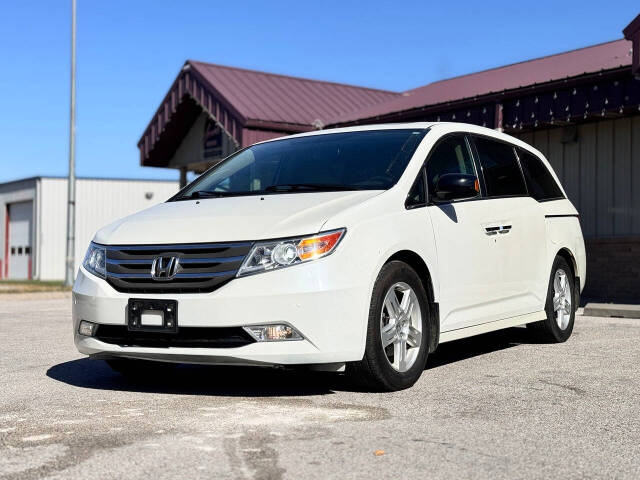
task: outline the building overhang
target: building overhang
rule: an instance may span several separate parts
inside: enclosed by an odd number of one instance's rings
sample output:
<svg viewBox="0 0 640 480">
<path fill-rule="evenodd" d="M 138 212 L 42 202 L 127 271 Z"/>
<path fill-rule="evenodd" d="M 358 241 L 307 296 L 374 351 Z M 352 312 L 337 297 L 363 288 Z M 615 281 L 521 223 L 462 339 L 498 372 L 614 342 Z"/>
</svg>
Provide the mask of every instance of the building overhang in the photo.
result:
<svg viewBox="0 0 640 480">
<path fill-rule="evenodd" d="M 632 73 L 637 76 L 640 75 L 640 14 L 623 30 L 624 38 L 632 42 Z"/>
<path fill-rule="evenodd" d="M 186 134 L 203 111 L 217 122 L 224 131 L 239 147 L 242 143 L 242 125 L 246 121 L 235 108 L 218 95 L 211 86 L 206 84 L 204 79 L 186 62 L 157 110 L 138 143 L 141 166 L 169 167 L 169 161 L 176 151 Z"/>
<path fill-rule="evenodd" d="M 591 73 L 546 83 L 535 84 L 514 89 L 413 108 L 339 124 L 329 125 L 333 127 L 352 125 L 413 121 L 448 121 L 470 123 L 503 130 L 511 133 L 530 130 L 537 128 L 559 126 L 640 113 L 640 80 L 631 76 L 629 67 L 624 67 Z"/>
</svg>

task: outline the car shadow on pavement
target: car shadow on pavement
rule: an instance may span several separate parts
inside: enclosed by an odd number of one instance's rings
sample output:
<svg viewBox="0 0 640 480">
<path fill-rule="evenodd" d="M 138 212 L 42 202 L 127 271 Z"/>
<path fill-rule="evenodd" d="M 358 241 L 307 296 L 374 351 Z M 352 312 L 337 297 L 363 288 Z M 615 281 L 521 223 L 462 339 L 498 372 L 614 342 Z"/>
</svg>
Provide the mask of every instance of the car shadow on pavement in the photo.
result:
<svg viewBox="0 0 640 480">
<path fill-rule="evenodd" d="M 262 367 L 218 366 L 192 365 L 182 364 L 174 367 L 160 368 L 144 377 L 126 377 L 112 370 L 105 361 L 83 358 L 54 365 L 47 372 L 47 376 L 55 380 L 74 386 L 93 389 L 172 394 L 250 397 L 268 397 L 322 395 L 333 393 L 328 383 L 322 380 L 327 374 L 297 370 L 290 370 Z"/>
<path fill-rule="evenodd" d="M 525 344 L 533 344 L 540 343 L 525 327 L 515 327 L 487 333 L 463 339 L 445 343 L 438 346 L 437 350 L 429 356 L 426 368 L 427 370 L 444 366 L 456 362 Z"/>
<path fill-rule="evenodd" d="M 297 369 L 284 369 L 230 366 L 181 365 L 174 368 L 161 369 L 161 374 L 135 378 L 125 377 L 114 371 L 104 361 L 82 358 L 61 363 L 50 367 L 46 373 L 49 378 L 77 387 L 105 390 L 190 395 L 249 397 L 305 396 L 331 394 L 337 391 L 361 391 L 341 375 Z M 447 365 L 527 343 L 534 343 L 523 328 L 512 328 L 506 330 L 484 334 L 479 336 L 447 343 L 439 346 L 436 352 L 429 356 L 426 369 L 440 368 Z"/>
</svg>

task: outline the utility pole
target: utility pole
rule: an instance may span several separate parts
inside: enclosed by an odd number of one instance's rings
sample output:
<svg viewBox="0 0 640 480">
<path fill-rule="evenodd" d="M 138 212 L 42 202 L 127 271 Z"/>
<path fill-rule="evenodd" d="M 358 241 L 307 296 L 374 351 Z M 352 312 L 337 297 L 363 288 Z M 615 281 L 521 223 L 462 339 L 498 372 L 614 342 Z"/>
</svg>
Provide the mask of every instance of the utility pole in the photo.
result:
<svg viewBox="0 0 640 480">
<path fill-rule="evenodd" d="M 71 47 L 71 74 L 70 97 L 70 121 L 69 144 L 69 162 L 68 185 L 67 233 L 66 256 L 66 264 L 65 285 L 72 286 L 74 281 L 75 273 L 74 259 L 75 255 L 75 151 L 75 99 L 76 93 L 75 89 L 76 77 L 76 0 L 72 0 L 72 6 Z"/>
</svg>

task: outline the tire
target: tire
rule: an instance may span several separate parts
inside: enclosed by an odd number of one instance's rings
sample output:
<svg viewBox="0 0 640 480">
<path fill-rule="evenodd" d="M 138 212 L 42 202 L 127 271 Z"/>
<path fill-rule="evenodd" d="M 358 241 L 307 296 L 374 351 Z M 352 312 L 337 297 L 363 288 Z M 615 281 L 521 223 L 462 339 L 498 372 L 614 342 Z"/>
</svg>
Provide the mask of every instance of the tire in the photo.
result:
<svg viewBox="0 0 640 480">
<path fill-rule="evenodd" d="M 418 380 L 425 367 L 428 354 L 429 336 L 429 304 L 427 294 L 419 276 L 409 265 L 400 261 L 391 261 L 381 269 L 374 286 L 370 306 L 365 351 L 362 361 L 347 364 L 347 372 L 352 382 L 366 389 L 376 391 L 395 391 L 410 387 Z M 387 346 L 383 347 L 382 332 L 384 332 Z M 399 306 L 394 315 L 388 312 Z M 414 307 L 409 307 L 409 300 Z"/>
<path fill-rule="evenodd" d="M 112 370 L 128 378 L 143 379 L 152 379 L 166 374 L 175 368 L 176 364 L 166 362 L 162 362 L 124 358 L 114 358 L 105 360 Z"/>
<path fill-rule="evenodd" d="M 547 343 L 563 343 L 571 336 L 573 330 L 577 305 L 575 305 L 575 281 L 573 271 L 564 258 L 557 256 L 554 261 L 550 277 L 545 308 L 547 318 L 545 320 L 528 324 L 527 327 L 537 339 Z M 561 283 L 563 275 L 565 284 Z"/>
</svg>

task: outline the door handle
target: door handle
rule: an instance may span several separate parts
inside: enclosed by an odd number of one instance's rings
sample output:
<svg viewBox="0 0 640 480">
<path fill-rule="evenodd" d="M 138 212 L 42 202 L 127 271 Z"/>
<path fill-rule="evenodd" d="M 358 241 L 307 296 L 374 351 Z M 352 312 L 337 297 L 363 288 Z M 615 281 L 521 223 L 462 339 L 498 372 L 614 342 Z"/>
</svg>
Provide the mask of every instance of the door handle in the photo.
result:
<svg viewBox="0 0 640 480">
<path fill-rule="evenodd" d="M 512 227 L 511 225 L 499 225 L 497 226 L 491 226 L 485 227 L 485 233 L 488 235 L 507 234 L 511 231 Z"/>
</svg>

